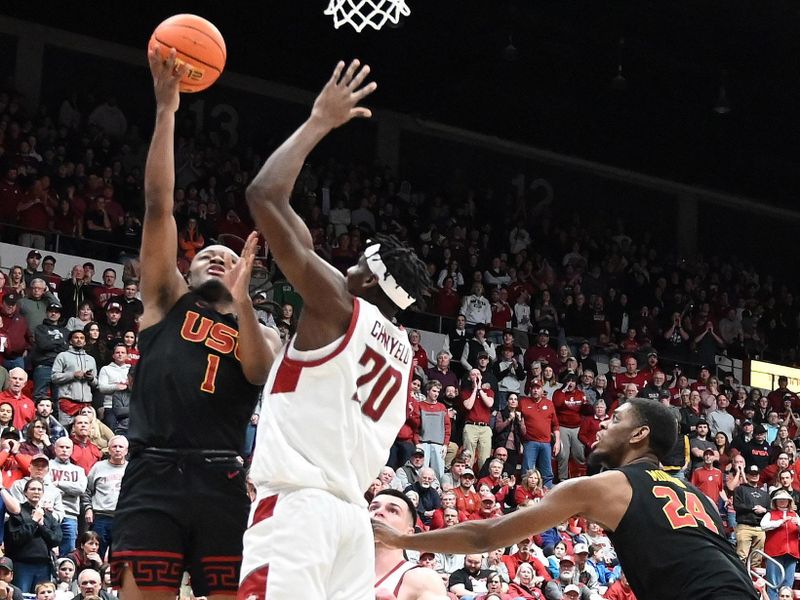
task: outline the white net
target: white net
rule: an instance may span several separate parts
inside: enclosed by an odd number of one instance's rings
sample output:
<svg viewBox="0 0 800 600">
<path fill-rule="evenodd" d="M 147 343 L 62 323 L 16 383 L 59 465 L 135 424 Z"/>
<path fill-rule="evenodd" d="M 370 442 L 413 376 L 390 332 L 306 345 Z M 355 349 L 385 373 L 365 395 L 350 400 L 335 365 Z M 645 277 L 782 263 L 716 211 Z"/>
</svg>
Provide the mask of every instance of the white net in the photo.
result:
<svg viewBox="0 0 800 600">
<path fill-rule="evenodd" d="M 334 16 L 334 26 L 338 29 L 341 25 L 349 23 L 360 33 L 367 25 L 378 30 L 388 21 L 396 25 L 399 21 L 401 16 L 406 17 L 410 15 L 410 9 L 404 0 L 331 0 L 324 14 Z"/>
</svg>

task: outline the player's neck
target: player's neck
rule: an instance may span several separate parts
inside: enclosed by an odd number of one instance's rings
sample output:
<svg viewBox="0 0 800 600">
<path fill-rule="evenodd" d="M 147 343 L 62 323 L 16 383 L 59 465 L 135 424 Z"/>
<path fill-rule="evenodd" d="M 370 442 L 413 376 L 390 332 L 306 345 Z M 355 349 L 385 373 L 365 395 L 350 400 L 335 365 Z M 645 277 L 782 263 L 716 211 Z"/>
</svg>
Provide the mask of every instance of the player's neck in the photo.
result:
<svg viewBox="0 0 800 600">
<path fill-rule="evenodd" d="M 375 571 L 376 581 L 387 575 L 390 572 L 401 562 L 406 560 L 402 550 L 396 549 L 390 549 L 377 545 L 375 553 Z"/>
</svg>

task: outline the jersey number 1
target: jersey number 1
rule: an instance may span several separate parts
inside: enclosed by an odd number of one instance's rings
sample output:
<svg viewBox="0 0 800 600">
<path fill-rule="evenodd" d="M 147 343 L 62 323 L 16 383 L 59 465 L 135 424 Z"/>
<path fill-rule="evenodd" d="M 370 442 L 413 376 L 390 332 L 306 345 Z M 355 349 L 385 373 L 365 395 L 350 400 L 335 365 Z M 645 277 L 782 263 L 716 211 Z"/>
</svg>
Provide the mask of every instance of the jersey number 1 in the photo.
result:
<svg viewBox="0 0 800 600">
<path fill-rule="evenodd" d="M 215 354 L 209 353 L 207 356 L 207 367 L 203 381 L 201 385 L 201 390 L 211 394 L 215 393 L 215 382 L 218 370 L 219 369 L 220 357 Z"/>
<path fill-rule="evenodd" d="M 693 493 L 689 491 L 684 492 L 685 501 L 681 499 L 675 490 L 667 486 L 653 486 L 652 493 L 658 498 L 665 498 L 668 502 L 663 506 L 663 511 L 673 529 L 678 529 L 686 527 L 698 527 L 698 521 L 711 531 L 717 532 L 718 530 L 714 521 L 707 512 L 701 500 Z"/>
<path fill-rule="evenodd" d="M 361 411 L 374 421 L 378 421 L 381 417 L 402 385 L 402 375 L 398 370 L 386 364 L 386 359 L 371 347 L 367 346 L 359 361 L 360 366 L 367 367 L 367 371 L 356 379 L 357 392 L 354 399 L 358 400 L 358 390 L 362 387 L 375 380 L 367 397 L 361 404 Z"/>
</svg>

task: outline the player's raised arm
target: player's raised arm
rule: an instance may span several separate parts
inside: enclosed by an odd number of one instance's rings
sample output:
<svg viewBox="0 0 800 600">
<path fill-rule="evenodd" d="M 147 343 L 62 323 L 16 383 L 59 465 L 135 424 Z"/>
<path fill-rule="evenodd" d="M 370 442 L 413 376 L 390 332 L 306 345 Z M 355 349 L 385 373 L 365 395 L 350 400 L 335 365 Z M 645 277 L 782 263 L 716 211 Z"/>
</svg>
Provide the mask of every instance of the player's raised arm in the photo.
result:
<svg viewBox="0 0 800 600">
<path fill-rule="evenodd" d="M 173 202 L 175 178 L 174 167 L 174 142 L 175 114 L 179 105 L 179 82 L 188 66 L 184 64 L 177 67 L 174 48 L 166 60 L 161 59 L 157 46 L 147 54 L 153 79 L 156 102 L 156 120 L 145 169 L 145 211 L 140 259 L 141 265 L 141 293 L 144 306 L 142 329 L 158 322 L 188 288 L 176 267 L 177 243 L 176 223 L 173 214 Z"/>
<path fill-rule="evenodd" d="M 273 153 L 247 189 L 247 201 L 255 222 L 270 244 L 270 248 L 281 270 L 304 299 L 304 308 L 314 312 L 325 311 L 329 314 L 335 310 L 350 314 L 352 300 L 344 284 L 342 276 L 314 252 L 311 236 L 307 227 L 290 205 L 291 194 L 297 177 L 309 153 L 330 131 L 356 117 L 371 117 L 371 111 L 356 104 L 376 89 L 376 83 L 362 84 L 369 73 L 369 66 L 360 67 L 359 61 L 354 60 L 345 71 L 343 62 L 338 63 L 331 77 L 317 98 L 307 121 Z"/>
</svg>

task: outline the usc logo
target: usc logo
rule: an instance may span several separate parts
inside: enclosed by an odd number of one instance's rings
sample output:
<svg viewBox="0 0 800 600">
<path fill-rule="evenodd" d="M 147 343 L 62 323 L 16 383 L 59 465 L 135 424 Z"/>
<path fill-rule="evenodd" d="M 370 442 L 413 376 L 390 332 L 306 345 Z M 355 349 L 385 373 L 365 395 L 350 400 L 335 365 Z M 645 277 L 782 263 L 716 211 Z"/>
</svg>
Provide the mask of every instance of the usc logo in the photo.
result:
<svg viewBox="0 0 800 600">
<path fill-rule="evenodd" d="M 228 354 L 233 353 L 236 359 L 239 361 L 238 331 L 223 323 L 215 322 L 193 311 L 187 311 L 181 330 L 181 337 L 189 342 L 202 343 L 210 349 L 222 354 Z"/>
</svg>

